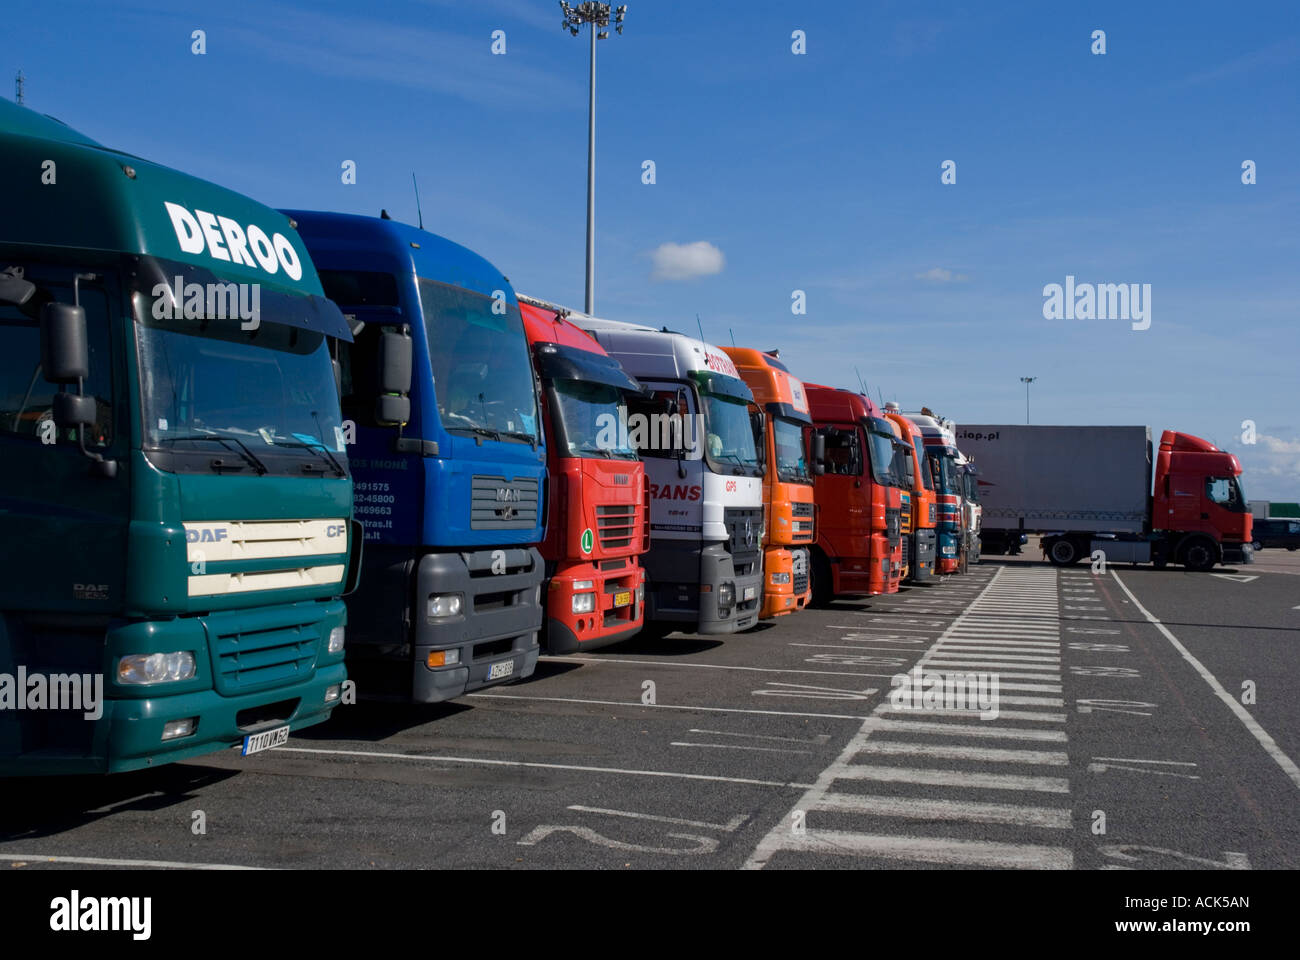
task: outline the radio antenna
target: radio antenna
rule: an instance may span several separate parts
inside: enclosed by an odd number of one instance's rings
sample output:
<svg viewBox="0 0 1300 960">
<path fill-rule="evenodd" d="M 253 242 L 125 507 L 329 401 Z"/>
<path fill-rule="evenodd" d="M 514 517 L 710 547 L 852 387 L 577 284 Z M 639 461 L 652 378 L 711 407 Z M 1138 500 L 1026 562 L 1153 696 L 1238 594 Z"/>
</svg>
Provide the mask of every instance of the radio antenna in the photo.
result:
<svg viewBox="0 0 1300 960">
<path fill-rule="evenodd" d="M 697 327 L 699 331 L 700 339 L 702 346 L 705 341 L 699 314 L 697 312 Z"/>
<path fill-rule="evenodd" d="M 423 222 L 418 187 L 418 182 L 415 174 L 413 171 L 412 176 L 417 206 L 418 224 L 419 229 L 423 230 Z"/>
</svg>

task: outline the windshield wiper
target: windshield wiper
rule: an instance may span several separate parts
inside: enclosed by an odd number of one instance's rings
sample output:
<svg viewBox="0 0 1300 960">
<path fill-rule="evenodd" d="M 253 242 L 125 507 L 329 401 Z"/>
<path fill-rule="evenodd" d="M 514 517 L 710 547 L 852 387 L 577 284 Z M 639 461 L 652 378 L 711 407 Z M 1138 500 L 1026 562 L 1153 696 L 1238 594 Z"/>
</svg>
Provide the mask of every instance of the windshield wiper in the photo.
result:
<svg viewBox="0 0 1300 960">
<path fill-rule="evenodd" d="M 339 462 L 325 446 L 298 441 L 277 439 L 272 442 L 277 446 L 303 448 L 315 453 L 322 454 L 333 467 L 338 477 L 346 476 L 346 472 Z"/>
<path fill-rule="evenodd" d="M 446 426 L 447 432 L 464 432 L 483 437 L 497 441 L 501 441 L 501 433 L 494 429 L 477 426 Z"/>
<path fill-rule="evenodd" d="M 230 443 L 237 445 L 238 451 L 257 471 L 259 475 L 265 475 L 269 470 L 262 461 L 254 455 L 244 442 L 235 437 L 226 436 L 214 433 L 202 433 L 173 437 L 160 438 L 159 443 L 173 443 L 183 441 L 194 441 L 199 440 L 219 442 L 228 449 L 235 449 Z"/>
<path fill-rule="evenodd" d="M 593 447 L 589 445 L 579 446 L 579 452 L 588 453 L 599 454 L 608 460 L 613 458 L 612 451 L 601 447 Z"/>
</svg>

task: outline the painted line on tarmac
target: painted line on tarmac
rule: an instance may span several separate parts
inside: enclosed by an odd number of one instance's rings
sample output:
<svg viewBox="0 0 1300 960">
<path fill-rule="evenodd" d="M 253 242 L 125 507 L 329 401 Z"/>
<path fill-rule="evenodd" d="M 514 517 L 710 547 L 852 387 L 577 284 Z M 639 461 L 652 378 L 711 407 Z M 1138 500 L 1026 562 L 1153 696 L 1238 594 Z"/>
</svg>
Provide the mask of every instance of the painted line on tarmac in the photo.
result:
<svg viewBox="0 0 1300 960">
<path fill-rule="evenodd" d="M 634 812 L 592 807 L 581 805 L 571 805 L 566 808 L 573 811 L 593 813 L 689 826 L 710 829 L 716 829 L 728 832 L 734 832 L 749 819 L 748 815 L 738 815 L 732 818 L 725 824 L 721 824 Z"/>
<path fill-rule="evenodd" d="M 87 857 L 55 855 L 23 855 L 6 853 L 0 855 L 0 861 L 25 861 L 33 865 L 53 862 L 78 864 L 96 866 L 116 866 L 158 869 L 172 869 L 234 871 L 261 870 L 266 868 L 253 866 L 171 861 Z"/>
<path fill-rule="evenodd" d="M 1165 637 L 1202 678 L 1221 701 L 1225 703 L 1296 786 L 1300 788 L 1300 767 L 1285 753 L 1252 715 L 1231 695 L 1205 666 L 1191 654 L 1167 627 L 1144 607 L 1115 571 L 1111 570 L 1111 575 L 1137 608 Z"/>
<path fill-rule="evenodd" d="M 484 758 L 415 754 L 381 751 L 286 747 L 277 747 L 276 751 L 321 755 L 333 755 L 445 763 L 554 770 L 573 772 L 586 772 L 700 781 L 808 790 L 811 784 L 669 771 L 647 770 Z"/>
<path fill-rule="evenodd" d="M 475 698 L 546 702 L 556 702 L 633 707 L 654 709 L 692 710 L 706 712 L 715 712 L 833 719 L 856 720 L 861 721 L 869 719 L 869 715 L 846 715 L 735 708 L 729 708 L 668 704 L 647 704 L 640 701 L 615 701 L 573 698 L 511 695 L 483 693 L 473 693 L 465 696 Z"/>
<path fill-rule="evenodd" d="M 890 678 L 893 674 L 879 674 L 816 670 L 754 667 L 744 666 L 634 659 L 618 657 L 593 657 L 587 658 L 568 656 L 556 656 L 546 655 L 538 658 L 542 661 L 561 663 L 566 662 L 576 662 L 600 664 L 616 663 L 685 668 L 715 669 L 754 672 L 804 674 L 853 677 Z"/>
<path fill-rule="evenodd" d="M 811 755 L 811 751 L 785 748 L 762 747 L 736 744 L 727 744 L 680 742 L 670 742 L 670 746 L 677 747 L 703 748 L 760 752 L 801 755 Z"/>
</svg>

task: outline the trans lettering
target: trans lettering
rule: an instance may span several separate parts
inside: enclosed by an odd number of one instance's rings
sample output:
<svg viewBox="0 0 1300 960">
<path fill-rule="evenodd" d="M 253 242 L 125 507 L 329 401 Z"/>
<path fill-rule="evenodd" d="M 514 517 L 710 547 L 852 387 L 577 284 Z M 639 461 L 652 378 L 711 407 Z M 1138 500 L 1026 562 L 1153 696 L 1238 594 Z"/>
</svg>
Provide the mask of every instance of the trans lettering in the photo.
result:
<svg viewBox="0 0 1300 960">
<path fill-rule="evenodd" d="M 654 483 L 650 483 L 650 495 L 653 499 L 698 501 L 701 496 L 701 489 L 700 485 L 670 484 L 661 485 Z"/>
</svg>

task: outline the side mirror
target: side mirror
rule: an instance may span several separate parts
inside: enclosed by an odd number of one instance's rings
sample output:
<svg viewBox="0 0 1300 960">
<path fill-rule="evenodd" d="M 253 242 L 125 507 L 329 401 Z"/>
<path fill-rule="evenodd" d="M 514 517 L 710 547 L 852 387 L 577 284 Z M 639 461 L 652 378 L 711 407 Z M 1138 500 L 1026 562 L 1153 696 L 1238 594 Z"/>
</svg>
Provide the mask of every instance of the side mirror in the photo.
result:
<svg viewBox="0 0 1300 960">
<path fill-rule="evenodd" d="M 412 379 L 413 342 L 406 328 L 389 328 L 380 333 L 377 353 L 379 395 L 376 400 L 375 419 L 381 426 L 394 427 L 404 426 L 410 419 L 410 392 Z"/>
<path fill-rule="evenodd" d="M 10 267 L 0 273 L 0 302 L 22 307 L 30 299 L 36 289 L 35 284 L 23 278 L 23 269 L 19 267 Z"/>
<path fill-rule="evenodd" d="M 64 303 L 52 302 L 44 305 L 41 312 L 41 354 L 43 374 L 46 381 L 56 384 L 70 384 L 79 382 L 89 376 L 89 356 L 85 313 L 84 308 Z"/>
<path fill-rule="evenodd" d="M 813 474 L 819 476 L 825 474 L 825 452 L 826 448 L 825 435 L 820 431 L 815 430 L 812 434 L 812 441 L 811 462 Z"/>
</svg>

